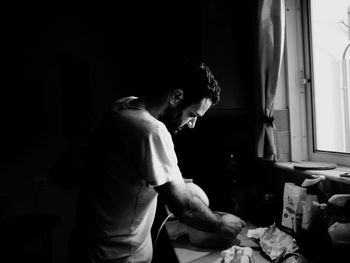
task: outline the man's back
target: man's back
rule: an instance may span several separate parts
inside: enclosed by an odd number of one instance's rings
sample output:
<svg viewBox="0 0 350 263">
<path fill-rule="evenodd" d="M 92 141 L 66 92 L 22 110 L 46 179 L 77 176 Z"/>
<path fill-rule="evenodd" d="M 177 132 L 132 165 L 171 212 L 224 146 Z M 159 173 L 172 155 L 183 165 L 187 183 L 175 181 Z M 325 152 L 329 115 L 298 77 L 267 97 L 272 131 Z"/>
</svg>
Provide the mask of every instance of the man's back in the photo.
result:
<svg viewBox="0 0 350 263">
<path fill-rule="evenodd" d="M 128 102 L 133 98 L 127 98 L 114 104 L 113 109 L 106 117 L 96 131 L 91 144 L 89 157 L 84 170 L 77 222 L 78 230 L 87 242 L 89 257 L 96 260 L 100 259 L 107 260 L 126 258 L 131 262 L 138 258 L 151 259 L 152 255 L 152 246 L 150 232 L 156 208 L 157 194 L 151 185 L 158 185 L 169 180 L 162 174 L 158 174 L 165 168 L 153 167 L 158 165 L 163 165 L 171 162 L 171 166 L 175 166 L 175 171 L 170 174 L 182 177 L 177 167 L 177 160 L 173 148 L 171 137 L 163 123 L 155 119 L 145 110 L 129 106 Z M 164 151 L 172 153 L 160 156 L 159 153 Z M 161 160 L 165 156 L 173 160 Z"/>
</svg>

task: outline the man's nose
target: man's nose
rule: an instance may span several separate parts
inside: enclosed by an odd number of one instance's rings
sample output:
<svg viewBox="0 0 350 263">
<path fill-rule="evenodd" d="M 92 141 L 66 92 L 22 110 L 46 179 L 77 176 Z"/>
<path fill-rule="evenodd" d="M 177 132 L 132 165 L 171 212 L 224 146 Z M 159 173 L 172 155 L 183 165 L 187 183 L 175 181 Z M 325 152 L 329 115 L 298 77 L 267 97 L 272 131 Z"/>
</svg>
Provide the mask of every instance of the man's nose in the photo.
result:
<svg viewBox="0 0 350 263">
<path fill-rule="evenodd" d="M 187 123 L 188 127 L 192 129 L 193 128 L 194 128 L 196 123 L 197 117 L 196 117 L 194 118 L 193 118 Z"/>
</svg>

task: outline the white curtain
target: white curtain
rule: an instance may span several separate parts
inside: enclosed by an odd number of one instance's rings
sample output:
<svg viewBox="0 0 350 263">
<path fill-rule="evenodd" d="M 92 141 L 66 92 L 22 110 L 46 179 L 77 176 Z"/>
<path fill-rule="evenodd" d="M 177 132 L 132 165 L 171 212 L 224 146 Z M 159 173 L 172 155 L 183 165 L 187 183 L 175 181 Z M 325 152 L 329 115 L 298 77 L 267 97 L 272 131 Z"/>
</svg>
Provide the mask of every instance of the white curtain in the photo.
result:
<svg viewBox="0 0 350 263">
<path fill-rule="evenodd" d="M 276 132 L 273 115 L 273 108 L 278 79 L 280 71 L 284 48 L 285 28 L 285 0 L 259 0 L 258 2 L 257 49 L 257 66 L 258 78 L 256 87 L 257 91 L 257 130 L 256 153 L 257 157 L 267 160 L 275 161 L 277 157 L 276 150 Z"/>
</svg>

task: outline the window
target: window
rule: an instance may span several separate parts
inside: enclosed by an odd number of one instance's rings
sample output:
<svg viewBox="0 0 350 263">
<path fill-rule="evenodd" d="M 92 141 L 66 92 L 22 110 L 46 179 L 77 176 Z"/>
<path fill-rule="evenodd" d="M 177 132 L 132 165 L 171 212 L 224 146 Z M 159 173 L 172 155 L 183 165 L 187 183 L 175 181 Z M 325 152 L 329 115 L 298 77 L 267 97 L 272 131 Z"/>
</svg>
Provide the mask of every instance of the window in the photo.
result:
<svg viewBox="0 0 350 263">
<path fill-rule="evenodd" d="M 290 0 L 285 2 L 287 7 L 286 36 L 286 58 L 288 81 L 289 107 L 290 111 L 292 160 L 297 161 L 305 160 L 334 162 L 340 165 L 350 166 L 350 63 L 350 28 L 350 0 L 316 0 L 298 1 Z"/>
</svg>

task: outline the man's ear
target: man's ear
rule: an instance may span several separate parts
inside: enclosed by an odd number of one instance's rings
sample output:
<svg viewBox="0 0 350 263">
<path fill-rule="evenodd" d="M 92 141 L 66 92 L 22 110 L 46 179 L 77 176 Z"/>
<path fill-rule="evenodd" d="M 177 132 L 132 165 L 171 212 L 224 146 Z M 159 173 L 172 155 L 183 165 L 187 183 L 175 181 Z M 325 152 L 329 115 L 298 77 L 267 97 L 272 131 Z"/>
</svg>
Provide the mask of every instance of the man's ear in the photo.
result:
<svg viewBox="0 0 350 263">
<path fill-rule="evenodd" d="M 176 106 L 182 101 L 184 97 L 184 93 L 182 89 L 177 89 L 173 91 L 172 91 L 170 95 L 170 103 L 172 106 Z"/>
</svg>

